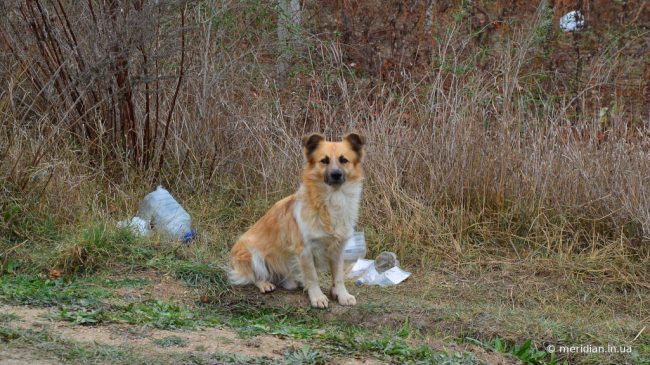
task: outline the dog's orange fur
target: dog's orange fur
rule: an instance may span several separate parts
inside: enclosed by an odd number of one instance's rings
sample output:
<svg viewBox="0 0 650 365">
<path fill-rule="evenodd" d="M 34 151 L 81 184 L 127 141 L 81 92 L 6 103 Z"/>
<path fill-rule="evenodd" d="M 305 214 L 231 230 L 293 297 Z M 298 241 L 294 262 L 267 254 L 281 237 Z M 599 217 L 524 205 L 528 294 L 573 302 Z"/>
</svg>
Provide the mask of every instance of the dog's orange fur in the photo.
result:
<svg viewBox="0 0 650 365">
<path fill-rule="evenodd" d="M 348 293 L 343 281 L 343 244 L 352 234 L 356 223 L 364 175 L 361 163 L 364 143 L 363 138 L 356 134 L 349 134 L 340 142 L 328 142 L 320 135 L 316 134 L 302 140 L 306 159 L 302 175 L 302 184 L 298 192 L 275 203 L 272 208 L 239 239 L 232 249 L 230 280 L 235 285 L 255 284 L 262 292 L 273 291 L 278 284 L 292 290 L 302 284 L 308 293 L 312 307 L 327 307 L 328 300 L 319 287 L 316 269 L 323 262 L 328 262 L 332 272 L 333 284 L 331 290 L 332 296 L 344 305 L 356 305 L 356 299 Z M 343 182 L 335 181 L 339 173 L 343 176 Z"/>
</svg>

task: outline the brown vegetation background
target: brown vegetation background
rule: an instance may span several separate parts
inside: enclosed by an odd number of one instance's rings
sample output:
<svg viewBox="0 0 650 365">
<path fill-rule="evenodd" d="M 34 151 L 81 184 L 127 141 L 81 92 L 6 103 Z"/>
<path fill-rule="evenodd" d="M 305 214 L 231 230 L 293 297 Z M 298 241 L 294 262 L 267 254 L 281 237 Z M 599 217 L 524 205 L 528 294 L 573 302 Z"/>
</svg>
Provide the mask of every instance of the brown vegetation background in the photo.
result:
<svg viewBox="0 0 650 365">
<path fill-rule="evenodd" d="M 644 1 L 301 1 L 300 24 L 289 23 L 290 38 L 278 41 L 278 21 L 288 17 L 273 1 L 98 1 L 30 0 L 3 2 L 0 20 L 0 111 L 1 127 L 0 148 L 3 212 L 18 204 L 25 210 L 47 212 L 62 224 L 73 224 L 88 217 L 121 215 L 156 184 L 164 184 L 199 211 L 216 195 L 224 195 L 229 203 L 246 205 L 261 198 L 264 205 L 295 189 L 302 159 L 298 137 L 316 130 L 336 139 L 352 129 L 365 134 L 369 142 L 366 165 L 367 179 L 361 223 L 373 251 L 394 250 L 408 264 L 428 266 L 433 262 L 481 261 L 483 257 L 552 257 L 571 266 L 574 273 L 634 287 L 649 287 L 650 165 L 648 160 L 650 109 L 650 9 Z M 586 26 L 581 32 L 567 33 L 559 30 L 559 17 L 576 8 L 584 13 Z M 16 239 L 28 235 L 10 218 L 3 223 L 3 231 Z M 248 223 L 256 217 L 244 217 L 237 222 Z M 288 68 L 278 74 L 282 61 Z"/>
</svg>

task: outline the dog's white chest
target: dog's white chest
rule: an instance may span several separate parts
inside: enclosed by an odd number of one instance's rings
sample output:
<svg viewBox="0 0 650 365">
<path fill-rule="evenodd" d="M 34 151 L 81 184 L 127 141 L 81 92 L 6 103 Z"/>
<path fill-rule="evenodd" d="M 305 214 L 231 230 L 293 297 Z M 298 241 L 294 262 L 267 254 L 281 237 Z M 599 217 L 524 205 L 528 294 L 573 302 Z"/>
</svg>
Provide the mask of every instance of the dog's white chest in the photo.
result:
<svg viewBox="0 0 650 365">
<path fill-rule="evenodd" d="M 298 202 L 295 206 L 293 213 L 302 233 L 304 239 L 308 242 L 313 242 L 331 238 L 346 239 L 352 234 L 357 221 L 362 189 L 361 183 L 355 183 L 346 185 L 332 192 L 326 196 L 324 202 L 327 207 L 333 232 L 327 232 L 323 223 L 318 219 L 309 219 L 312 217 L 304 217 L 308 213 L 302 211 L 302 202 Z"/>
<path fill-rule="evenodd" d="M 361 195 L 361 184 L 357 184 L 349 186 L 345 186 L 331 194 L 329 199 L 326 203 L 329 212 L 333 230 L 337 236 L 344 239 L 350 236 L 353 232 L 354 227 L 357 223 L 358 213 Z"/>
</svg>

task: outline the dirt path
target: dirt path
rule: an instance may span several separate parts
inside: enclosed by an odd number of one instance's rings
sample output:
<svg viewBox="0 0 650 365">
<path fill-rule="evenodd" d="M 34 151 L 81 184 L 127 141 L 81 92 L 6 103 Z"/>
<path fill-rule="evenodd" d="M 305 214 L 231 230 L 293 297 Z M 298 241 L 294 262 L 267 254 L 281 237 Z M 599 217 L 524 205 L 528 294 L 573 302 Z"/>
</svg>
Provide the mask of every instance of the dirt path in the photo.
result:
<svg viewBox="0 0 650 365">
<path fill-rule="evenodd" d="M 5 305 L 0 308 L 0 312 L 17 315 L 21 319 L 12 322 L 13 326 L 23 329 L 30 329 L 47 327 L 53 332 L 69 340 L 82 343 L 98 343 L 116 346 L 129 346 L 144 353 L 156 353 L 165 352 L 170 353 L 187 352 L 200 348 L 207 352 L 235 353 L 246 356 L 266 356 L 272 358 L 280 358 L 286 348 L 297 345 L 296 341 L 289 339 L 282 339 L 272 336 L 257 336 L 252 339 L 242 339 L 233 331 L 225 329 L 213 328 L 191 331 L 173 331 L 127 325 L 85 326 L 75 325 L 69 322 L 51 320 L 47 318 L 52 312 L 47 309 Z M 154 345 L 154 340 L 161 340 L 171 336 L 176 336 L 183 339 L 185 344 L 181 347 L 176 346 L 162 347 Z"/>
<path fill-rule="evenodd" d="M 235 331 L 222 328 L 210 328 L 187 331 L 179 331 L 161 330 L 144 326 L 123 325 L 118 324 L 91 326 L 83 326 L 51 319 L 53 311 L 49 309 L 7 305 L 0 305 L 0 314 L 14 314 L 20 318 L 11 322 L 9 327 L 26 330 L 47 328 L 51 333 L 67 340 L 83 344 L 101 344 L 128 348 L 147 356 L 156 356 L 197 352 L 210 353 L 219 353 L 250 357 L 264 357 L 280 360 L 289 348 L 300 348 L 307 343 L 295 340 L 266 335 L 260 335 L 247 339 L 241 339 Z M 0 365 L 33 364 L 59 364 L 58 360 L 40 356 L 30 351 L 0 348 Z M 339 364 L 382 364 L 373 358 L 361 360 L 351 359 L 335 361 Z M 161 346 L 156 344 L 171 338 L 180 345 Z"/>
<path fill-rule="evenodd" d="M 58 364 L 61 362 L 57 360 L 45 357 L 44 358 L 36 355 L 33 351 L 25 350 L 26 349 L 5 348 L 0 344 L 0 365 L 23 365 L 27 364 L 34 365 L 45 365 Z"/>
<path fill-rule="evenodd" d="M 265 316 L 263 308 L 288 309 L 288 315 L 320 322 L 330 330 L 343 329 L 350 325 L 378 335 L 379 340 L 388 328 L 388 335 L 403 327 L 419 335 L 404 340 L 411 352 L 419 346 L 427 347 L 437 354 L 458 355 L 464 357 L 453 364 L 517 364 L 516 359 L 507 355 L 493 352 L 469 343 L 460 344 L 439 335 L 436 331 L 454 333 L 452 326 L 465 326 L 461 333 L 466 333 L 467 324 L 460 319 L 441 316 L 448 311 L 440 293 L 423 293 L 417 282 L 407 282 L 400 287 L 384 290 L 373 287 L 350 286 L 350 291 L 360 299 L 360 304 L 354 307 L 347 307 L 334 304 L 326 311 L 309 311 L 307 297 L 303 292 L 281 290 L 268 294 L 262 294 L 250 287 L 234 288 L 216 302 L 203 303 L 204 306 L 218 305 L 222 311 L 235 311 L 234 317 L 246 318 L 242 328 L 223 325 L 198 329 L 164 330 L 147 325 L 104 322 L 92 325 L 82 325 L 61 320 L 57 309 L 0 304 L 0 314 L 14 314 L 18 319 L 5 320 L 0 327 L 39 332 L 44 329 L 55 338 L 70 341 L 69 347 L 81 346 L 85 348 L 126 352 L 145 363 L 151 360 L 162 363 L 179 364 L 197 363 L 192 358 L 207 359 L 210 364 L 248 363 L 247 358 L 256 363 L 282 363 L 292 356 L 300 356 L 303 349 L 308 349 L 304 356 L 322 355 L 328 364 L 378 364 L 392 356 L 401 356 L 402 353 L 385 354 L 383 346 L 364 348 L 367 343 L 352 346 L 353 350 L 345 346 L 322 349 L 324 342 L 318 339 L 313 340 L 301 333 L 299 338 L 274 333 L 285 333 L 285 329 L 303 331 L 300 324 L 284 324 L 283 313 L 273 318 L 283 324 L 272 331 L 254 330 L 256 325 L 274 327 L 267 319 L 256 321 L 256 316 Z M 201 297 L 199 292 L 189 288 L 177 279 L 154 272 L 142 272 L 135 275 L 110 277 L 112 294 L 101 300 L 108 306 L 123 306 L 133 303 L 148 303 L 161 300 L 180 304 L 190 311 L 200 311 L 196 306 Z M 50 353 L 42 343 L 26 341 L 0 343 L 0 365 L 32 363 L 39 364 L 55 364 L 67 359 L 68 352 Z M 246 329 L 251 326 L 254 337 L 243 338 L 238 330 Z M 92 361 L 83 359 L 78 362 L 102 362 L 101 356 L 95 356 Z M 118 285 L 114 283 L 129 279 L 138 283 Z M 221 354 L 238 359 L 221 361 Z M 355 344 L 356 335 L 344 335 Z M 465 362 L 465 355 L 474 359 Z M 384 346 L 390 350 L 392 341 Z M 411 293 L 420 293 L 420 297 L 414 297 Z M 249 307 L 252 314 L 246 314 Z"/>
</svg>

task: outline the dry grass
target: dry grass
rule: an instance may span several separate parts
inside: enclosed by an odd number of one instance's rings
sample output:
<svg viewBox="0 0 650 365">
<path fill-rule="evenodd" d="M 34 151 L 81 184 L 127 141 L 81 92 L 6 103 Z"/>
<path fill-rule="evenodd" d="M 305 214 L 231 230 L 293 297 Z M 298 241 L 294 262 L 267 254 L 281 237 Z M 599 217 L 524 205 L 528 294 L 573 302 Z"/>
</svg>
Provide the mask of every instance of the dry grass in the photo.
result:
<svg viewBox="0 0 650 365">
<path fill-rule="evenodd" d="M 155 41 L 147 46 L 148 61 L 135 51 L 140 40 L 128 43 L 136 140 L 130 142 L 123 128 L 112 129 L 107 117 L 120 100 L 110 92 L 91 105 L 81 119 L 67 93 L 58 103 L 50 102 L 59 95 L 50 87 L 39 88 L 30 75 L 43 73 L 3 48 L 0 99 L 0 179 L 4 260 L 20 250 L 36 246 L 57 247 L 57 229 L 67 234 L 92 221 L 119 220 L 134 212 L 138 199 L 160 182 L 180 197 L 212 245 L 194 254 L 218 261 L 234 238 L 277 198 L 294 190 L 302 160 L 298 137 L 316 130 L 336 139 L 351 129 L 363 133 L 369 141 L 366 164 L 367 177 L 360 226 L 365 232 L 372 252 L 394 250 L 406 266 L 472 278 L 489 286 L 491 275 L 516 267 L 516 277 L 569 283 L 549 293 L 565 300 L 575 293 L 603 291 L 602 298 L 642 321 L 648 318 L 647 294 L 650 287 L 650 195 L 647 111 L 631 108 L 632 102 L 620 96 L 604 97 L 600 91 L 613 87 L 625 71 L 625 60 L 608 48 L 581 66 L 592 75 L 582 80 L 579 89 L 571 91 L 567 80 L 534 62 L 544 52 L 536 36 L 545 25 L 543 6 L 531 24 L 522 27 L 482 54 L 458 21 L 440 29 L 431 68 L 421 73 L 404 72 L 399 82 L 388 82 L 362 73 L 349 64 L 339 42 L 307 34 L 304 52 L 293 56 L 286 87 L 276 84 L 275 9 L 251 0 L 235 3 L 213 0 L 146 8 L 142 12 L 160 12 L 159 23 L 135 29 Z M 68 267 L 84 255 L 74 241 L 61 247 L 61 254 Z M 181 29 L 186 37 L 183 78 L 174 107 L 173 97 L 179 74 Z M 86 139 L 71 124 L 90 121 L 101 133 Z M 84 43 L 97 62 L 114 62 L 107 50 Z M 68 12 L 82 42 L 88 23 L 80 20 L 83 12 Z M 4 43 L 15 45 L 16 33 L 3 18 Z M 111 73 L 97 75 L 100 87 L 117 87 Z M 20 57 L 43 61 L 37 51 L 26 46 Z M 73 67 L 66 69 L 72 81 L 87 80 Z M 61 48 L 63 57 L 72 57 L 73 48 Z M 53 219 L 54 234 L 41 222 Z M 538 291 L 531 297 L 543 301 L 546 294 Z M 143 16 L 133 10 L 125 21 Z M 181 12 L 185 12 L 185 27 L 180 29 Z M 577 312 L 567 303 L 567 317 Z M 147 128 L 160 130 L 145 138 Z M 646 32 L 629 40 L 639 43 Z M 129 150 L 139 146 L 137 159 Z M 163 155 L 160 172 L 155 163 Z M 471 289 L 467 295 L 485 295 Z"/>
</svg>

